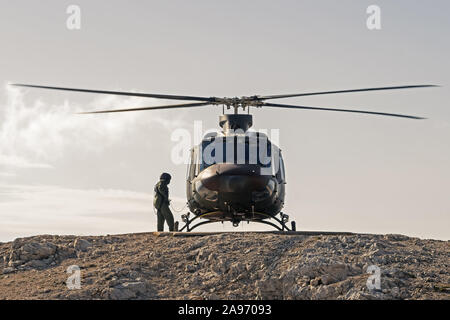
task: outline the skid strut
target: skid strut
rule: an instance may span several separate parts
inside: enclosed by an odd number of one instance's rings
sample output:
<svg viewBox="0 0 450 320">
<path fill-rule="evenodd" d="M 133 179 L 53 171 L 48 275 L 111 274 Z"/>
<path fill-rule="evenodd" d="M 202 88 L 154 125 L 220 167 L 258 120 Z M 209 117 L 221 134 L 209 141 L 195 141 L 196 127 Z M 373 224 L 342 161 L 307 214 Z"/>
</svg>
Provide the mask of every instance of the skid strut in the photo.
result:
<svg viewBox="0 0 450 320">
<path fill-rule="evenodd" d="M 279 218 L 275 216 L 271 216 L 266 214 L 260 214 L 267 216 L 267 219 L 271 219 L 276 220 L 277 224 L 273 222 L 262 219 L 247 219 L 245 218 L 237 220 L 233 219 L 221 220 L 211 220 L 200 222 L 194 224 L 195 221 L 202 218 L 206 218 L 208 214 L 198 215 L 190 219 L 190 211 L 186 214 L 182 215 L 182 222 L 184 222 L 184 226 L 178 231 L 183 232 L 190 232 L 195 229 L 203 225 L 221 222 L 228 221 L 232 222 L 234 227 L 238 226 L 240 222 L 244 222 L 245 221 L 250 222 L 254 222 L 269 225 L 273 227 L 279 231 L 296 231 L 296 226 L 295 221 L 291 221 L 291 229 L 286 225 L 289 221 L 289 216 L 281 212 Z"/>
</svg>

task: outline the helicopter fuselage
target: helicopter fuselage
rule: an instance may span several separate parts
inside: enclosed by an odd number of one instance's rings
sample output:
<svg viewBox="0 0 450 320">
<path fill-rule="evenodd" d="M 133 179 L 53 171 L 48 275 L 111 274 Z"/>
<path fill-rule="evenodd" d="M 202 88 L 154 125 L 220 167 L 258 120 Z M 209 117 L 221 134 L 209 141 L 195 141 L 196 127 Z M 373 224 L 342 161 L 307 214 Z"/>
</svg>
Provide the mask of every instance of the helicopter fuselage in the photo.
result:
<svg viewBox="0 0 450 320">
<path fill-rule="evenodd" d="M 280 213 L 284 205 L 285 193 L 285 178 L 284 165 L 280 150 L 277 146 L 271 143 L 265 134 L 245 131 L 236 133 L 225 126 L 225 130 L 222 136 L 213 135 L 205 137 L 200 145 L 194 147 L 191 151 L 191 158 L 187 175 L 187 198 L 190 211 L 196 215 L 211 220 L 239 222 L 243 220 L 250 221 L 270 218 Z M 251 116 L 237 115 L 226 115 L 228 125 L 230 120 L 251 121 Z M 240 128 L 244 127 L 241 122 Z"/>
<path fill-rule="evenodd" d="M 212 165 L 201 172 L 191 180 L 187 180 L 187 193 L 189 209 L 196 215 L 207 215 L 204 217 L 212 220 L 237 221 L 269 218 L 278 214 L 283 209 L 285 194 L 285 182 L 277 179 L 276 176 L 261 175 L 261 168 L 257 165 L 223 163 Z"/>
</svg>

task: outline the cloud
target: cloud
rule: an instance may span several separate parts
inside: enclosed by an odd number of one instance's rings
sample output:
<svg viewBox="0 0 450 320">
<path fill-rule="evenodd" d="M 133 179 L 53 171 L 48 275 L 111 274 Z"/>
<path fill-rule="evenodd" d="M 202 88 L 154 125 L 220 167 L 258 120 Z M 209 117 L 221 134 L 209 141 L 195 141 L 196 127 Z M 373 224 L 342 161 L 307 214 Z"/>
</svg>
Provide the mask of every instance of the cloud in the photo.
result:
<svg viewBox="0 0 450 320">
<path fill-rule="evenodd" d="M 22 90 L 8 86 L 5 89 L 6 101 L 0 109 L 0 166 L 16 168 L 36 168 L 45 169 L 52 168 L 54 162 L 71 153 L 88 152 L 101 153 L 104 149 L 121 142 L 126 133 L 143 127 L 158 126 L 166 130 L 171 130 L 186 124 L 179 113 L 171 118 L 163 117 L 156 113 L 149 117 L 143 117 L 141 112 L 105 115 L 75 115 L 76 112 L 89 110 L 110 109 L 125 107 L 138 107 L 144 105 L 156 105 L 155 101 L 134 97 L 100 96 L 84 106 L 67 101 L 61 104 L 53 104 L 45 103 L 41 98 L 27 103 Z M 93 122 L 94 117 L 102 120 Z"/>
<path fill-rule="evenodd" d="M 141 112 L 99 115 L 73 115 L 79 111 L 96 110 L 157 105 L 161 102 L 136 98 L 127 98 L 111 96 L 99 96 L 83 106 L 72 102 L 52 103 L 24 96 L 24 91 L 16 88 L 6 88 L 4 101 L 0 103 L 0 241 L 8 241 L 15 238 L 40 234 L 64 234 L 93 235 L 156 231 L 156 217 L 153 210 L 151 189 L 162 171 L 171 171 L 185 172 L 185 168 L 170 163 L 170 131 L 182 127 L 191 129 L 192 125 L 185 120 L 183 111 Z M 175 220 L 180 220 L 180 211 L 185 205 L 187 199 L 172 197 Z M 174 195 L 178 192 L 174 185 Z M 144 190 L 139 192 L 128 190 Z"/>
<path fill-rule="evenodd" d="M 153 194 L 149 193 L 112 189 L 98 189 L 86 190 L 43 185 L 16 185 L 0 184 L 0 218 L 2 222 L 0 226 L 0 241 L 8 241 L 14 238 L 39 234 L 66 234 L 89 235 L 141 232 L 156 231 L 156 218 L 152 205 Z M 182 207 L 187 200 L 180 198 L 173 198 L 174 207 L 178 209 Z"/>
<path fill-rule="evenodd" d="M 16 175 L 16 173 L 12 172 L 0 172 L 0 176 L 5 177 L 15 177 Z"/>
<path fill-rule="evenodd" d="M 0 100 L 0 242 L 18 237 L 47 233 L 56 234 L 106 234 L 150 231 L 156 228 L 152 202 L 153 193 L 145 193 L 154 184 L 146 178 L 155 176 L 152 170 L 159 172 L 159 168 L 154 167 L 161 157 L 155 159 L 153 155 L 169 145 L 170 130 L 189 125 L 185 121 L 183 112 L 170 113 L 170 117 L 162 112 L 146 113 L 142 112 L 100 115 L 73 115 L 80 111 L 156 105 L 160 102 L 138 98 L 126 98 L 111 96 L 99 96 L 83 106 L 72 102 L 50 103 L 40 99 L 26 97 L 23 90 L 8 87 Z M 182 208 L 187 200 L 173 197 L 175 210 Z M 141 190 L 145 192 L 128 191 L 120 189 Z M 101 189 L 100 186 L 115 187 Z"/>
<path fill-rule="evenodd" d="M 53 167 L 50 165 L 45 163 L 41 163 L 33 162 L 28 159 L 15 155 L 4 155 L 0 154 L 0 165 L 6 166 L 6 167 L 27 168 L 36 168 L 47 169 Z"/>
<path fill-rule="evenodd" d="M 156 231 L 156 215 L 153 209 L 153 193 L 114 189 L 93 189 L 87 190 L 47 185 L 16 185 L 0 183 L 0 241 L 11 241 L 16 238 L 43 234 L 64 235 L 95 235 L 118 234 Z M 242 224 L 237 230 L 230 223 L 201 228 L 205 231 L 245 231 L 251 231 L 270 230 L 270 228 L 257 224 Z M 175 220 L 180 220 L 181 211 L 185 213 L 186 198 L 171 197 L 172 201 L 171 205 Z"/>
</svg>

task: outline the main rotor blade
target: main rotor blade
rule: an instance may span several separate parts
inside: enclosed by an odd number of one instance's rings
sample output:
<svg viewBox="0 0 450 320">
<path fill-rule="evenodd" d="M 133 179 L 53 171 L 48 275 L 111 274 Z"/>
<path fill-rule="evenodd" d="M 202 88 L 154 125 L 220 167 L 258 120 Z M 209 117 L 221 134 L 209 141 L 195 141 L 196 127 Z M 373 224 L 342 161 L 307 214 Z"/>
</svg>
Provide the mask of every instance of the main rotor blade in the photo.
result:
<svg viewBox="0 0 450 320">
<path fill-rule="evenodd" d="M 403 118 L 416 119 L 427 119 L 420 117 L 407 115 L 377 112 L 365 111 L 357 110 L 339 109 L 329 108 L 313 107 L 303 106 L 299 106 L 280 104 L 265 103 L 261 106 L 273 107 L 286 108 L 297 109 L 316 110 L 327 111 L 346 112 L 355 113 L 368 114 L 386 116 L 399 117 Z"/>
<path fill-rule="evenodd" d="M 68 91 L 90 93 L 107 94 L 125 96 L 130 96 L 151 98 L 155 98 L 173 100 L 180 100 L 203 101 L 214 101 L 214 98 L 202 97 L 190 96 L 172 95 L 160 94 L 138 93 L 128 92 L 114 91 L 96 90 L 80 89 L 70 88 L 54 87 L 34 85 L 20 84 L 10 84 L 13 86 L 44 89 L 55 90 Z"/>
<path fill-rule="evenodd" d="M 411 85 L 407 86 L 402 86 L 386 87 L 370 88 L 358 89 L 344 90 L 336 91 L 314 92 L 310 93 L 290 94 L 279 95 L 263 96 L 258 99 L 264 100 L 275 99 L 295 97 L 305 96 L 320 95 L 335 94 L 344 93 L 363 92 L 372 91 L 391 90 L 408 89 L 419 88 L 434 87 L 438 87 L 435 85 Z"/>
<path fill-rule="evenodd" d="M 157 106 L 152 107 L 132 108 L 128 109 L 106 110 L 101 111 L 85 112 L 81 112 L 77 114 L 92 114 L 113 113 L 125 112 L 138 111 L 151 110 L 172 109 L 183 108 L 196 107 L 205 106 L 211 104 L 208 102 L 198 102 L 200 103 L 182 104 L 177 105 Z"/>
</svg>

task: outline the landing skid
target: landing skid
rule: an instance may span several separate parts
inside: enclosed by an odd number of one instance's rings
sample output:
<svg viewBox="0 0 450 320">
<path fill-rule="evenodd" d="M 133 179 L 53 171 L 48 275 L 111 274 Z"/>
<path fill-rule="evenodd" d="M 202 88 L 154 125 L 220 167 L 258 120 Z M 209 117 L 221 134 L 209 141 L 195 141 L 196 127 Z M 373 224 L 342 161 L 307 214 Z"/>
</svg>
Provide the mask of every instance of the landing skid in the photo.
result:
<svg viewBox="0 0 450 320">
<path fill-rule="evenodd" d="M 200 222 L 193 224 L 197 219 L 206 218 L 208 214 L 199 215 L 194 217 L 195 218 L 190 219 L 190 212 L 182 216 L 182 221 L 184 222 L 184 226 L 179 230 L 175 230 L 181 232 L 190 232 L 199 227 L 208 224 L 228 221 L 232 222 L 234 227 L 239 226 L 240 222 L 254 222 L 269 225 L 273 227 L 279 231 L 296 231 L 296 225 L 295 221 L 291 221 L 291 229 L 286 225 L 289 221 L 289 216 L 281 212 L 279 217 L 261 214 L 267 216 L 267 219 L 272 219 L 276 222 L 267 221 L 262 219 L 249 218 L 241 217 L 236 217 L 234 220 L 229 218 L 221 220 L 211 220 Z M 176 229 L 178 229 L 178 221 L 176 224 Z"/>
</svg>

